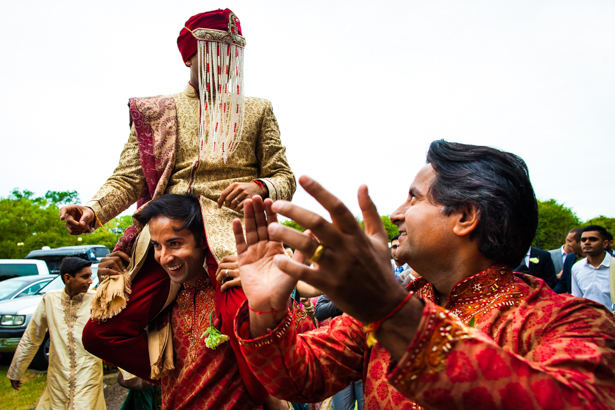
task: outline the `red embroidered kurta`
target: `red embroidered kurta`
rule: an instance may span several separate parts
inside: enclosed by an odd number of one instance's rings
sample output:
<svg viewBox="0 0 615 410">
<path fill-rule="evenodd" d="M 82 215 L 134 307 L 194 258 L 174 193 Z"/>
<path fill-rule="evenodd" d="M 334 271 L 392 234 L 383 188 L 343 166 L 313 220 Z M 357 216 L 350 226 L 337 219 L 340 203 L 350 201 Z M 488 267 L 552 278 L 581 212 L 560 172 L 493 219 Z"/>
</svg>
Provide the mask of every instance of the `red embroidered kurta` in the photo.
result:
<svg viewBox="0 0 615 410">
<path fill-rule="evenodd" d="M 184 409 L 252 409 L 260 408 L 251 398 L 240 376 L 235 355 L 229 342 L 222 343 L 214 350 L 206 348 L 202 334 L 210 326 L 210 315 L 214 310 L 214 300 L 215 292 L 207 275 L 203 275 L 197 282 L 196 287 L 184 284 L 172 308 L 171 317 L 173 336 L 174 361 L 175 369 L 169 372 L 168 376 L 161 379 L 163 400 L 163 409 L 175 410 Z"/>
<path fill-rule="evenodd" d="M 602 409 L 615 408 L 615 322 L 612 315 L 602 306 L 581 298 L 556 294 L 541 280 L 528 275 L 516 274 L 504 266 L 495 266 L 460 282 L 452 289 L 446 310 L 435 304 L 433 289 L 424 279 L 415 280 L 408 288 L 424 298 L 426 304 L 417 333 L 399 363 L 391 365 L 389 353 L 379 344 L 367 350 L 361 323 L 346 315 L 334 319 L 329 327 L 297 335 L 289 315 L 268 335 L 249 341 L 248 309 L 244 303 L 237 316 L 236 330 L 244 355 L 257 377 L 274 396 L 298 402 L 307 402 L 321 400 L 346 387 L 350 381 L 364 379 L 365 409 L 408 409 L 422 407 L 433 409 L 554 409 L 571 408 Z"/>
</svg>

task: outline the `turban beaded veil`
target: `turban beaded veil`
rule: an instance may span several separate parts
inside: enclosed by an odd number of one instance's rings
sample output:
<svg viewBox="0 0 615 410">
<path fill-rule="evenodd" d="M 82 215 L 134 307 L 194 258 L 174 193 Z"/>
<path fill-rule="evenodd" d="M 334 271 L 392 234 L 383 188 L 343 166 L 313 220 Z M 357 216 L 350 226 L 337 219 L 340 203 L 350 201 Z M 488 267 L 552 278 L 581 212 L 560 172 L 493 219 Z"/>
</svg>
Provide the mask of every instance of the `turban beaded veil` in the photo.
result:
<svg viewBox="0 0 615 410">
<path fill-rule="evenodd" d="M 185 63 L 196 53 L 198 60 L 200 110 L 199 133 L 199 156 L 204 159 L 207 155 L 206 148 L 209 152 L 210 158 L 215 161 L 221 159 L 226 163 L 228 156 L 234 152 L 240 143 L 243 127 L 244 113 L 243 68 L 245 40 L 242 34 L 239 20 L 231 10 L 225 9 L 198 14 L 190 18 L 180 32 L 177 43 Z"/>
</svg>

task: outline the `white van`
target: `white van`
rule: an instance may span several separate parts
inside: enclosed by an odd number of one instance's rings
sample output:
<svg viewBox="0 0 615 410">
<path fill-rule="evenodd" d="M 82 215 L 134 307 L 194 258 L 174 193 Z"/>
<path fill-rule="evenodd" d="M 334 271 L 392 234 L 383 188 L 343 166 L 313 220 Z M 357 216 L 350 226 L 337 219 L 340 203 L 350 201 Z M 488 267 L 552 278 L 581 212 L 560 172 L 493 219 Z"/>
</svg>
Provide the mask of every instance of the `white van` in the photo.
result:
<svg viewBox="0 0 615 410">
<path fill-rule="evenodd" d="M 50 273 L 47 265 L 44 260 L 24 259 L 0 259 L 0 281 L 20 276 L 41 275 L 49 275 Z"/>
</svg>

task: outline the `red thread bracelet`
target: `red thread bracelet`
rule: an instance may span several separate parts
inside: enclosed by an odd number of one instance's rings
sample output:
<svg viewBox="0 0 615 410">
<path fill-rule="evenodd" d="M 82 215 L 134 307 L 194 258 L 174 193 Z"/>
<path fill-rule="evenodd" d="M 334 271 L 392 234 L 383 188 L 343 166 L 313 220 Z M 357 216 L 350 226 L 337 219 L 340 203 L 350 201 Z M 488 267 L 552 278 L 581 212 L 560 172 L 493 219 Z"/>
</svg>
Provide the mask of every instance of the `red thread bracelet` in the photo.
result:
<svg viewBox="0 0 615 410">
<path fill-rule="evenodd" d="M 373 322 L 363 327 L 363 329 L 367 334 L 368 338 L 367 339 L 367 344 L 370 348 L 376 341 L 375 337 L 373 336 L 376 331 L 381 327 L 382 323 L 391 317 L 401 309 L 407 302 L 412 296 L 415 292 L 410 292 L 403 301 L 389 313 L 381 319 L 375 322 Z"/>
<path fill-rule="evenodd" d="M 284 311 L 288 309 L 287 307 L 282 309 L 278 310 L 267 311 L 263 312 L 255 310 L 248 304 L 248 307 L 250 311 L 254 312 L 258 315 L 265 314 L 273 314 L 278 313 Z"/>
</svg>

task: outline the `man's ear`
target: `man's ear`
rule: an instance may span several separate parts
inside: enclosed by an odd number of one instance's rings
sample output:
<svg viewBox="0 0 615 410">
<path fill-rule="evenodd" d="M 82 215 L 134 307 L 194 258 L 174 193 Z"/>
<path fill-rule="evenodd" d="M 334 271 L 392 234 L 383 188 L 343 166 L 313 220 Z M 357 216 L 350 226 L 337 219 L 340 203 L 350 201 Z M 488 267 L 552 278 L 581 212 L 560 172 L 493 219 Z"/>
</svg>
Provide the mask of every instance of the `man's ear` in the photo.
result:
<svg viewBox="0 0 615 410">
<path fill-rule="evenodd" d="M 475 205 L 469 205 L 456 213 L 455 224 L 453 228 L 453 232 L 459 236 L 465 236 L 471 234 L 476 228 L 480 219 L 480 212 Z"/>
<path fill-rule="evenodd" d="M 66 273 L 63 276 L 65 286 L 67 283 L 68 285 L 68 283 L 72 277 L 70 274 Z"/>
</svg>

